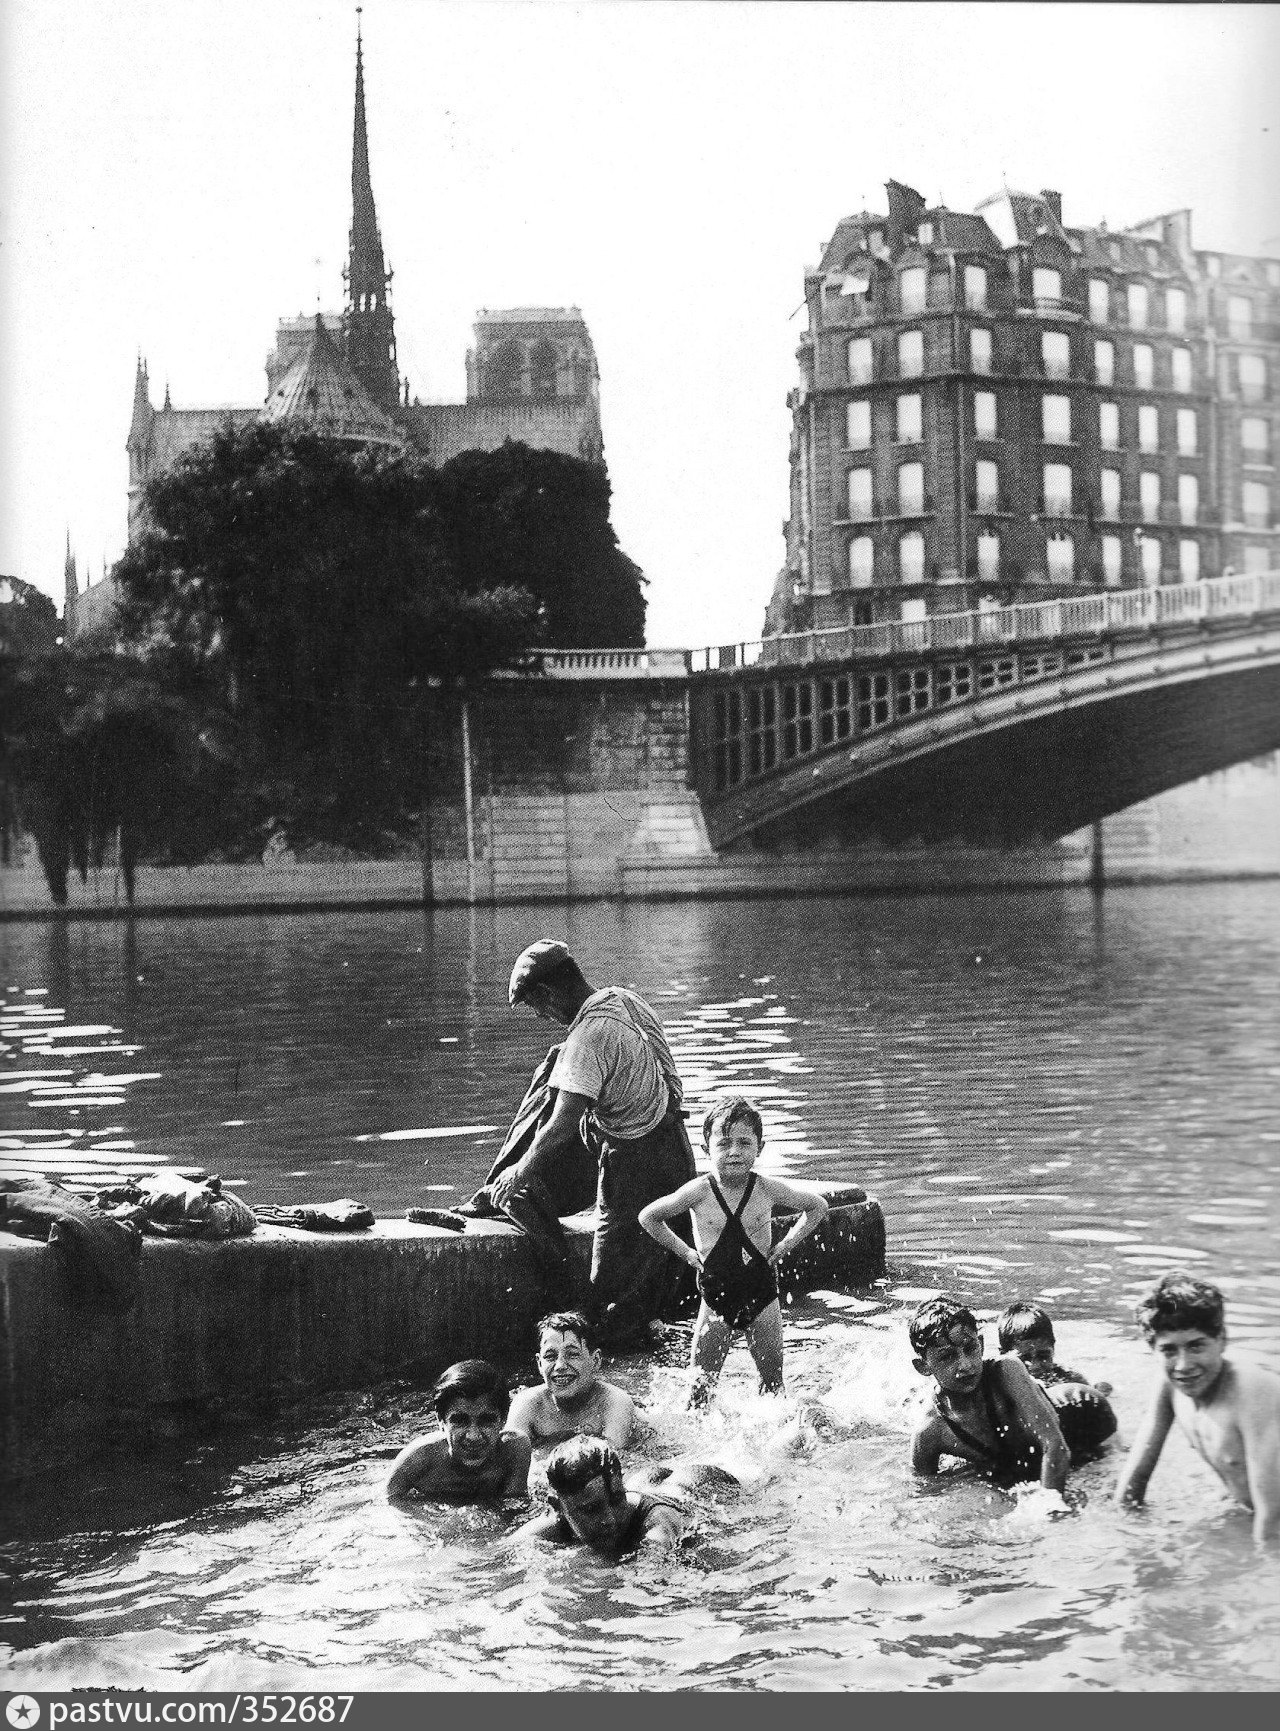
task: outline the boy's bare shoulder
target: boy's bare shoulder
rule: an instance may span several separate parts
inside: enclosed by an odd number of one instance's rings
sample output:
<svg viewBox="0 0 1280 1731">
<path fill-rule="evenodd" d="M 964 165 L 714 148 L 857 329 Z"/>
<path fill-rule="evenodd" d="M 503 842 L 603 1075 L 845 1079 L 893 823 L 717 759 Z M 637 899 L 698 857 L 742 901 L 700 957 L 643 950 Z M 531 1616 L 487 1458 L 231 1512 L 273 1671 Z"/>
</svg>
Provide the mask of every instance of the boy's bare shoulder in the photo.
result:
<svg viewBox="0 0 1280 1731">
<path fill-rule="evenodd" d="M 1280 1375 L 1252 1361 L 1232 1359 L 1229 1363 L 1232 1376 L 1227 1398 L 1249 1409 L 1260 1416 L 1274 1416 L 1280 1421 Z"/>
</svg>

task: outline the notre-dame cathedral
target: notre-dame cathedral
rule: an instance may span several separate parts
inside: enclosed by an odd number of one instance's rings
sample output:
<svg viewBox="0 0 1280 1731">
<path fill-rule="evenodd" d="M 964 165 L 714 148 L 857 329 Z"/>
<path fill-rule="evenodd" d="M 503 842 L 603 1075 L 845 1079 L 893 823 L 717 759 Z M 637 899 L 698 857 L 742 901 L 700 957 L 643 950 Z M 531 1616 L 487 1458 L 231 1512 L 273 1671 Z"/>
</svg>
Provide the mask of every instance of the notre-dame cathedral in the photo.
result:
<svg viewBox="0 0 1280 1731">
<path fill-rule="evenodd" d="M 258 418 L 313 426 L 339 438 L 411 448 L 437 465 L 465 450 L 493 450 L 509 439 L 603 464 L 598 368 L 591 339 L 579 308 L 526 307 L 478 312 L 474 325 L 474 345 L 466 355 L 467 394 L 465 403 L 412 403 L 398 372 L 391 281 L 379 232 L 369 166 L 362 47 L 357 34 L 352 172 L 352 216 L 344 311 L 281 320 L 266 364 L 267 390 L 264 404 L 241 408 L 174 407 L 167 387 L 161 408 L 152 406 L 146 361 L 139 358 L 128 438 L 128 534 L 133 541 L 144 519 L 146 482 L 225 424 L 242 425 Z M 65 632 L 70 638 L 105 622 L 113 602 L 111 577 L 81 591 L 72 555 L 67 550 Z"/>
</svg>

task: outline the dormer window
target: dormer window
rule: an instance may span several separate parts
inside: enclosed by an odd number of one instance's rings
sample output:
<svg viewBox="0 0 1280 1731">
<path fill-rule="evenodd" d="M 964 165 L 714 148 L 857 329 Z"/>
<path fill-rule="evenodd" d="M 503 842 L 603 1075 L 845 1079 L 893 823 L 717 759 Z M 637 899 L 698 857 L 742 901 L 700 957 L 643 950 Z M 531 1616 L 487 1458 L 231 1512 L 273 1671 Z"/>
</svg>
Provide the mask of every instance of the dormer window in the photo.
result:
<svg viewBox="0 0 1280 1731">
<path fill-rule="evenodd" d="M 930 221 L 924 221 L 919 224 L 917 232 L 917 240 L 920 245 L 931 245 L 934 238 L 934 224 Z"/>
<path fill-rule="evenodd" d="M 1152 268 L 1158 268 L 1161 263 L 1161 254 L 1159 246 L 1154 244 L 1149 244 L 1146 248 L 1146 258 L 1148 265 Z"/>
<path fill-rule="evenodd" d="M 921 267 L 912 267 L 900 272 L 900 300 L 901 310 L 905 315 L 925 311 L 927 290 L 927 271 Z"/>
<path fill-rule="evenodd" d="M 1062 282 L 1060 270 L 1036 266 L 1033 270 L 1033 297 L 1038 306 L 1043 303 L 1060 303 L 1062 294 Z"/>
</svg>

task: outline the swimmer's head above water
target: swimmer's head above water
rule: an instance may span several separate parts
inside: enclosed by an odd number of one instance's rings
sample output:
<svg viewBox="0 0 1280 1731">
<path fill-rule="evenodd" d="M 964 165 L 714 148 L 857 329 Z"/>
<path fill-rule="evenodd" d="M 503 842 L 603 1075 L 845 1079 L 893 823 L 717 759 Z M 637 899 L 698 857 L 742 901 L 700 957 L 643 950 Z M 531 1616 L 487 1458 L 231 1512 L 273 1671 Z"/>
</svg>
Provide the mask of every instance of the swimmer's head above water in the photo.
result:
<svg viewBox="0 0 1280 1731">
<path fill-rule="evenodd" d="M 1000 1316 L 997 1323 L 997 1340 L 1000 1353 L 1015 1353 L 1034 1375 L 1040 1376 L 1054 1367 L 1056 1342 L 1053 1324 L 1048 1312 L 1042 1307 L 1021 1299 L 1013 1302 Z"/>
<path fill-rule="evenodd" d="M 510 1405 L 510 1391 L 505 1376 L 486 1360 L 472 1359 L 458 1362 L 447 1369 L 434 1385 L 432 1398 L 438 1420 L 445 1437 L 451 1461 L 465 1472 L 478 1472 L 489 1464 L 496 1453 Z"/>
</svg>

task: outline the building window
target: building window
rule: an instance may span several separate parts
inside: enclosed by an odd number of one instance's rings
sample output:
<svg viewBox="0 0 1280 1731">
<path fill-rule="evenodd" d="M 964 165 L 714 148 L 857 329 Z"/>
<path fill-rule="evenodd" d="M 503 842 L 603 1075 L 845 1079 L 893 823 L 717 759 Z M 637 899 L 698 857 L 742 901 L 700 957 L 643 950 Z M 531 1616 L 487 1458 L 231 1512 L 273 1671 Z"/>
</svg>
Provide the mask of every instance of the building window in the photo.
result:
<svg viewBox="0 0 1280 1731">
<path fill-rule="evenodd" d="M 1090 279 L 1088 286 L 1089 317 L 1092 322 L 1099 324 L 1109 323 L 1109 285 L 1104 279 Z"/>
<path fill-rule="evenodd" d="M 997 415 L 996 396 L 994 392 L 978 391 L 974 396 L 975 432 L 978 437 L 993 438 L 997 437 Z"/>
<path fill-rule="evenodd" d="M 1070 465 L 1058 463 L 1046 463 L 1043 470 L 1044 484 L 1044 514 L 1048 517 L 1069 516 L 1072 511 L 1072 471 Z"/>
<path fill-rule="evenodd" d="M 1060 332 L 1043 332 L 1041 338 L 1042 360 L 1043 371 L 1047 377 L 1061 379 L 1070 377 L 1070 346 L 1068 334 Z"/>
<path fill-rule="evenodd" d="M 1262 356 L 1254 354 L 1241 354 L 1238 359 L 1238 372 L 1241 395 L 1245 401 L 1255 402 L 1263 400 L 1266 390 L 1266 363 Z"/>
<path fill-rule="evenodd" d="M 1120 446 L 1120 423 L 1119 408 L 1117 404 L 1105 402 L 1099 405 L 1100 439 L 1102 447 L 1109 450 L 1118 450 Z"/>
<path fill-rule="evenodd" d="M 973 327 L 969 334 L 971 368 L 975 373 L 988 374 L 992 371 L 992 336 L 990 330 L 982 327 Z"/>
<path fill-rule="evenodd" d="M 846 410 L 846 441 L 848 448 L 859 450 L 869 448 L 871 441 L 871 403 L 865 399 L 848 403 Z"/>
<path fill-rule="evenodd" d="M 868 535 L 853 537 L 850 543 L 848 559 L 850 585 L 855 588 L 863 588 L 872 586 L 874 579 L 874 542 L 872 537 Z"/>
<path fill-rule="evenodd" d="M 919 377 L 923 372 L 923 332 L 918 330 L 909 330 L 899 333 L 897 343 L 898 374 L 900 378 Z"/>
<path fill-rule="evenodd" d="M 997 581 L 999 576 L 1000 556 L 1000 542 L 998 533 L 988 532 L 979 535 L 977 541 L 977 559 L 979 579 L 985 581 Z"/>
<path fill-rule="evenodd" d="M 1108 244 L 1108 249 L 1109 255 L 1113 263 L 1119 264 L 1122 260 L 1122 249 L 1119 241 L 1112 239 Z"/>
<path fill-rule="evenodd" d="M 1159 246 L 1154 243 L 1146 245 L 1145 254 L 1148 265 L 1154 269 L 1158 268 L 1161 262 L 1161 255 Z"/>
<path fill-rule="evenodd" d="M 1101 503 L 1103 517 L 1109 520 L 1117 520 L 1120 516 L 1121 486 L 1121 474 L 1117 469 L 1103 468 L 1100 473 Z"/>
<path fill-rule="evenodd" d="M 1270 488 L 1266 482 L 1244 481 L 1242 488 L 1243 517 L 1246 527 L 1257 528 L 1270 528 Z"/>
<path fill-rule="evenodd" d="M 1149 298 L 1146 285 L 1138 283 L 1128 285 L 1127 293 L 1128 321 L 1131 328 L 1146 329 L 1148 322 Z"/>
<path fill-rule="evenodd" d="M 1188 393 L 1193 389 L 1192 372 L 1192 357 L 1190 349 L 1175 347 L 1172 352 L 1172 374 L 1173 388 L 1180 392 Z"/>
<path fill-rule="evenodd" d="M 1270 442 L 1270 430 L 1268 421 L 1263 418 L 1250 416 L 1242 418 L 1240 425 L 1241 447 L 1248 457 L 1265 460 L 1269 456 Z"/>
<path fill-rule="evenodd" d="M 1049 581 L 1056 583 L 1072 583 L 1074 576 L 1074 543 L 1069 535 L 1052 535 L 1047 538 L 1046 549 Z"/>
<path fill-rule="evenodd" d="M 1134 384 L 1140 388 L 1151 389 L 1154 383 L 1154 353 L 1152 347 L 1146 344 L 1135 344 L 1133 350 Z"/>
<path fill-rule="evenodd" d="M 922 598 L 909 598 L 900 602 L 900 618 L 903 623 L 921 622 L 927 618 L 927 601 Z M 899 713 L 911 713 L 910 709 L 901 708 L 904 698 L 910 704 L 912 694 L 908 691 L 899 698 Z M 925 706 L 918 702 L 913 706 L 917 708 Z M 904 677 L 899 674 L 899 682 Z"/>
<path fill-rule="evenodd" d="M 903 515 L 919 514 L 924 508 L 924 490 L 923 465 L 917 461 L 900 465 L 898 471 L 898 494 L 899 512 Z"/>
<path fill-rule="evenodd" d="M 1047 395 L 1042 398 L 1042 436 L 1045 443 L 1069 443 L 1071 439 L 1070 408 L 1070 398 L 1063 396 Z"/>
<path fill-rule="evenodd" d="M 1138 434 L 1139 450 L 1144 453 L 1156 453 L 1159 449 L 1159 419 L 1157 407 L 1150 405 L 1140 405 L 1138 411 Z"/>
<path fill-rule="evenodd" d="M 556 395 L 558 362 L 559 358 L 553 344 L 544 340 L 534 345 L 530 355 L 531 394 L 541 399 L 551 398 Z"/>
<path fill-rule="evenodd" d="M 1199 495 L 1198 478 L 1192 474 L 1183 474 L 1178 477 L 1178 500 L 1179 520 L 1185 525 L 1194 525 L 1198 520 Z"/>
<path fill-rule="evenodd" d="M 917 583 L 923 580 L 924 568 L 924 539 L 922 533 L 912 531 L 902 535 L 899 546 L 900 578 L 903 583 Z"/>
<path fill-rule="evenodd" d="M 1244 574 L 1253 575 L 1268 573 L 1272 567 L 1271 551 L 1265 546 L 1251 544 L 1244 547 Z"/>
<path fill-rule="evenodd" d="M 1040 267 L 1034 267 L 1032 275 L 1032 287 L 1033 297 L 1037 305 L 1047 304 L 1056 306 L 1061 300 L 1061 273 L 1055 269 Z"/>
<path fill-rule="evenodd" d="M 918 395 L 906 395 L 896 398 L 896 432 L 898 442 L 920 442 L 922 438 L 922 398 Z"/>
<path fill-rule="evenodd" d="M 1178 449 L 1180 456 L 1195 456 L 1197 449 L 1197 417 L 1194 410 L 1179 409 L 1176 416 Z"/>
<path fill-rule="evenodd" d="M 1207 275 L 1217 278 L 1220 274 L 1220 259 L 1216 256 L 1211 255 L 1204 258 L 1204 265 Z"/>
<path fill-rule="evenodd" d="M 1159 520 L 1160 502 L 1160 478 L 1157 472 L 1143 471 L 1140 476 L 1140 506 L 1142 519 L 1146 522 L 1155 522 Z"/>
<path fill-rule="evenodd" d="M 1280 287 L 1280 263 L 1268 261 L 1265 268 L 1267 283 L 1274 287 Z"/>
<path fill-rule="evenodd" d="M 976 462 L 976 509 L 984 514 L 999 511 L 999 471 L 997 462 L 981 459 Z"/>
<path fill-rule="evenodd" d="M 1121 537 L 1114 535 L 1103 535 L 1102 540 L 1102 548 L 1104 581 L 1107 586 L 1119 586 L 1122 581 L 1123 555 Z"/>
<path fill-rule="evenodd" d="M 987 304 L 988 274 L 984 267 L 973 265 L 965 265 L 963 278 L 964 306 L 971 310 L 984 310 Z"/>
<path fill-rule="evenodd" d="M 1185 583 L 1198 582 L 1200 575 L 1200 545 L 1195 539 L 1181 539 L 1179 545 L 1179 570 L 1181 581 Z"/>
<path fill-rule="evenodd" d="M 899 278 L 900 296 L 900 310 L 905 314 L 912 314 L 924 311 L 926 306 L 927 282 L 927 273 L 924 268 L 912 267 L 902 271 Z"/>
<path fill-rule="evenodd" d="M 1174 332 L 1182 332 L 1186 330 L 1187 296 L 1184 290 L 1171 287 L 1166 290 L 1165 301 L 1165 322 L 1168 329 Z"/>
<path fill-rule="evenodd" d="M 1162 556 L 1160 539 L 1150 536 L 1143 536 L 1140 541 L 1140 552 L 1143 583 L 1147 587 L 1156 587 L 1160 585 Z"/>
<path fill-rule="evenodd" d="M 1094 345 L 1094 357 L 1095 379 L 1100 384 L 1109 386 L 1114 383 L 1114 344 L 1107 340 L 1097 340 Z"/>
<path fill-rule="evenodd" d="M 1231 337 L 1246 340 L 1251 336 L 1252 318 L 1252 302 L 1247 296 L 1231 295 L 1228 301 L 1228 332 Z"/>
<path fill-rule="evenodd" d="M 872 473 L 870 467 L 860 467 L 849 470 L 847 487 L 848 495 L 848 516 L 853 521 L 862 521 L 873 517 L 872 492 Z"/>
<path fill-rule="evenodd" d="M 871 338 L 863 336 L 852 339 L 848 345 L 848 374 L 850 384 L 862 384 L 871 383 L 873 376 L 873 355 Z"/>
</svg>

